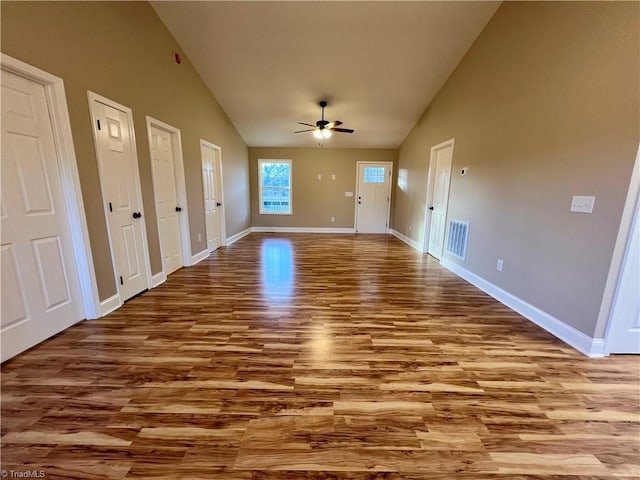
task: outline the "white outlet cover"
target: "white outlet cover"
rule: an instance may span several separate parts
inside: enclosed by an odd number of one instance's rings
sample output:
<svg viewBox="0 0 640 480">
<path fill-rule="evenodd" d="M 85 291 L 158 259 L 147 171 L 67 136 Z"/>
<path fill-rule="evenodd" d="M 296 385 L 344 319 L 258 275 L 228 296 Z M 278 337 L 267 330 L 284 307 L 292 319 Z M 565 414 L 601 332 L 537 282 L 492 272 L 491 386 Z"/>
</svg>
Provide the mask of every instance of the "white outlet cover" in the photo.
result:
<svg viewBox="0 0 640 480">
<path fill-rule="evenodd" d="M 570 207 L 570 212 L 585 213 L 592 213 L 593 211 L 595 200 L 595 196 L 573 196 Z"/>
<path fill-rule="evenodd" d="M 345 197 L 353 197 L 354 193 L 352 192 L 345 192 Z"/>
</svg>

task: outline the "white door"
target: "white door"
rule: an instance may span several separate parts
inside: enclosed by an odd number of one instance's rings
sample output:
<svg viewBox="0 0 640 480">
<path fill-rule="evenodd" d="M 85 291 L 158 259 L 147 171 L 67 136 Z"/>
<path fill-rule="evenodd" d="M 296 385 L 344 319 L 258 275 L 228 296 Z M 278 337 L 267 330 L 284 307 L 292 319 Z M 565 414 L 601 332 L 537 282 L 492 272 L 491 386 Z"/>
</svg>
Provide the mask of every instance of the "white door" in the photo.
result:
<svg viewBox="0 0 640 480">
<path fill-rule="evenodd" d="M 431 215 L 429 235 L 428 253 L 438 259 L 442 256 L 446 226 L 446 222 L 453 151 L 453 142 L 445 142 L 441 148 L 432 149 L 431 156 L 433 179 L 433 190 L 432 202 L 429 208 Z"/>
<path fill-rule="evenodd" d="M 177 193 L 176 164 L 171 133 L 155 126 L 149 126 L 149 134 L 150 150 L 156 212 L 158 221 L 159 235 L 164 272 L 168 275 L 183 266 L 183 259 L 180 217 L 182 210 Z"/>
<path fill-rule="evenodd" d="M 125 108 L 116 108 L 112 102 L 91 94 L 90 101 L 102 192 L 106 213 L 117 285 L 121 302 L 149 288 L 148 257 L 142 207 L 140 183 L 131 111 Z"/>
<path fill-rule="evenodd" d="M 48 106 L 43 85 L 2 70 L 1 83 L 1 156 L 2 185 L 0 206 L 1 228 L 1 331 L 2 361 L 6 360 L 83 319 L 81 296 L 69 227 L 66 215 L 61 179 Z"/>
<path fill-rule="evenodd" d="M 636 354 L 640 353 L 640 222 L 639 218 L 640 198 L 636 205 L 634 216 L 622 268 L 612 309 L 607 340 L 607 353 L 619 353 Z"/>
<path fill-rule="evenodd" d="M 392 162 L 358 162 L 358 178 L 356 208 L 356 233 L 387 233 L 391 187 Z"/>
<path fill-rule="evenodd" d="M 220 166 L 220 150 L 212 145 L 201 141 L 202 170 L 204 197 L 207 247 L 209 251 L 215 250 L 221 246 L 221 208 L 222 204 L 221 199 L 221 183 L 219 178 Z"/>
</svg>

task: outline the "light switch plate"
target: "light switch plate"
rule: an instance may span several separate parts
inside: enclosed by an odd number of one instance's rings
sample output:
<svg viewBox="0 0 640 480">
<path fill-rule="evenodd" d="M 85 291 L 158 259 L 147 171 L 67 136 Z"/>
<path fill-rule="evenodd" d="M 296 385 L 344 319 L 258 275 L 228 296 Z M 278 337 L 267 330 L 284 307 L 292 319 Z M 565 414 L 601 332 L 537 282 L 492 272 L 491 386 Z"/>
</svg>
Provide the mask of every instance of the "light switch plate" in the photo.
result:
<svg viewBox="0 0 640 480">
<path fill-rule="evenodd" d="M 345 192 L 345 197 L 353 197 L 353 192 Z"/>
<path fill-rule="evenodd" d="M 593 211 L 595 200 L 595 196 L 573 196 L 570 208 L 570 212 L 585 213 L 592 213 Z"/>
</svg>

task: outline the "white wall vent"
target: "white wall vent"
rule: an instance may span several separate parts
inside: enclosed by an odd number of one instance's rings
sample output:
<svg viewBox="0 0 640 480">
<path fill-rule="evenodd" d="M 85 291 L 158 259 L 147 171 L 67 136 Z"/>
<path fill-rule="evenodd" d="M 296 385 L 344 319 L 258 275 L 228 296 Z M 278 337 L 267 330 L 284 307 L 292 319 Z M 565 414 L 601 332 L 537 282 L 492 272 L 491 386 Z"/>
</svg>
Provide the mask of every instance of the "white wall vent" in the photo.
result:
<svg viewBox="0 0 640 480">
<path fill-rule="evenodd" d="M 456 257 L 462 260 L 465 260 L 466 256 L 467 243 L 469 227 L 469 221 L 462 221 L 454 219 L 450 219 L 449 222 L 448 235 L 446 251 Z"/>
</svg>

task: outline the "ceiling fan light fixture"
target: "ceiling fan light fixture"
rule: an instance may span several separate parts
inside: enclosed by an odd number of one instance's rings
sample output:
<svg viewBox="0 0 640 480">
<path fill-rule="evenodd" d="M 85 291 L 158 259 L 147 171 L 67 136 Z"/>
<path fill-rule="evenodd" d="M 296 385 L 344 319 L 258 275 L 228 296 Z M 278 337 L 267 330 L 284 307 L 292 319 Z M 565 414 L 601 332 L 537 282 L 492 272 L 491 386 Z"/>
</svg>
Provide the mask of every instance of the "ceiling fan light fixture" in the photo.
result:
<svg viewBox="0 0 640 480">
<path fill-rule="evenodd" d="M 314 137 L 316 137 L 318 139 L 324 139 L 322 131 L 319 129 L 315 129 L 313 132 Z"/>
<path fill-rule="evenodd" d="M 321 130 L 322 134 L 322 137 L 326 139 L 330 138 L 332 135 L 332 134 L 331 130 L 327 129 L 323 129 Z"/>
</svg>

